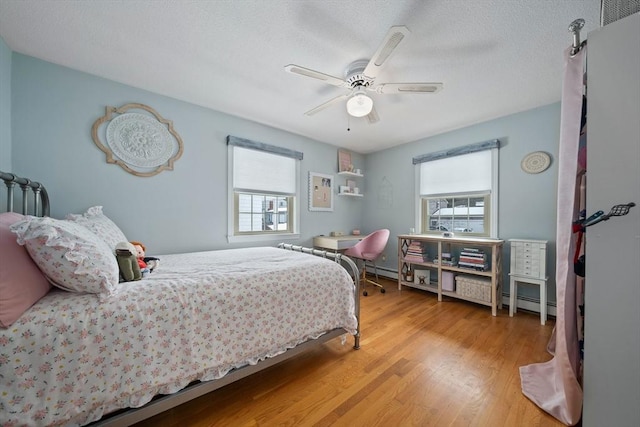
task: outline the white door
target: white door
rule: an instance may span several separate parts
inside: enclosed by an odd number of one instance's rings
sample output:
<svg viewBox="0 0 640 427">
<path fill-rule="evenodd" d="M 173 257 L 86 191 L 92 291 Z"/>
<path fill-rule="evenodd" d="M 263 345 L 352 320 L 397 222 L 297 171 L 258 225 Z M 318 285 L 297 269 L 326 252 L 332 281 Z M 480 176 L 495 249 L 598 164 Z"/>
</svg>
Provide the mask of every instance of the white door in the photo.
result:
<svg viewBox="0 0 640 427">
<path fill-rule="evenodd" d="M 601 209 L 608 214 L 613 205 L 631 202 L 637 203 L 626 216 L 613 217 L 588 228 L 586 232 L 585 319 L 584 396 L 583 427 L 620 426 L 640 426 L 640 14 L 634 14 L 588 34 L 587 59 L 587 216 Z"/>
</svg>

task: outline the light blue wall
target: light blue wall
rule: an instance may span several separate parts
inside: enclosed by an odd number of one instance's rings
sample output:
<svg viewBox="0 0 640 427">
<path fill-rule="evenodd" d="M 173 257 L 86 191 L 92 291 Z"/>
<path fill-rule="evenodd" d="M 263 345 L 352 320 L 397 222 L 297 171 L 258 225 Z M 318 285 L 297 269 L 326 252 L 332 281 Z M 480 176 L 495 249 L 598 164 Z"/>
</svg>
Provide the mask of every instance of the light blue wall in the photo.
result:
<svg viewBox="0 0 640 427">
<path fill-rule="evenodd" d="M 549 241 L 548 272 L 550 278 L 549 299 L 555 301 L 555 250 L 557 167 L 557 159 L 560 119 L 560 103 L 504 117 L 375 153 L 366 156 L 365 163 L 366 183 L 365 214 L 363 228 L 390 228 L 392 237 L 386 249 L 387 261 L 380 265 L 397 272 L 397 234 L 407 234 L 415 222 L 415 166 L 411 163 L 414 156 L 498 138 L 501 142 L 499 153 L 499 216 L 498 236 L 505 240 L 512 238 L 529 238 Z M 553 160 L 549 169 L 542 173 L 533 175 L 523 172 L 520 167 L 521 159 L 531 151 L 545 151 L 552 155 Z M 509 247 L 507 243 L 503 252 L 505 283 L 508 289 Z M 522 295 L 538 296 L 538 290 L 522 287 Z"/>
<path fill-rule="evenodd" d="M 334 212 L 309 212 L 307 208 L 307 176 L 309 171 L 335 174 L 337 167 L 336 147 L 270 127 L 14 53 L 8 62 L 12 75 L 11 129 L 3 131 L 14 139 L 8 148 L 13 153 L 12 172 L 46 183 L 52 200 L 52 216 L 61 217 L 70 212 L 80 212 L 92 205 L 103 205 L 106 213 L 120 225 L 130 239 L 143 240 L 154 254 L 235 247 L 226 242 L 227 218 L 227 159 L 225 139 L 229 134 L 298 150 L 305 152 L 301 170 L 301 238 L 293 243 L 311 246 L 313 236 L 335 230 L 348 231 L 358 227 L 365 233 L 380 228 L 390 228 L 392 235 L 382 267 L 396 271 L 397 237 L 414 225 L 415 177 L 412 158 L 420 154 L 497 138 L 501 140 L 500 159 L 499 238 L 532 238 L 549 240 L 550 300 L 555 295 L 554 276 L 557 161 L 560 109 L 559 103 L 512 115 L 364 156 L 353 153 L 355 167 L 363 169 L 365 177 L 359 183 L 365 198 L 334 197 Z M 117 166 L 106 163 L 104 155 L 93 143 L 90 132 L 93 122 L 104 114 L 104 106 L 120 106 L 132 101 L 148 105 L 173 122 L 184 142 L 184 155 L 175 163 L 175 169 L 150 178 L 140 178 L 127 173 Z M 550 153 L 553 159 L 551 167 L 540 175 L 529 175 L 520 170 L 520 162 L 527 153 L 540 150 Z M 504 245 L 505 284 L 507 283 L 509 247 Z M 523 288 L 523 294 L 537 298 L 537 290 Z M 344 179 L 335 175 L 336 185 Z"/>
<path fill-rule="evenodd" d="M 47 186 L 52 203 L 52 217 L 61 217 L 70 212 L 81 212 L 91 205 L 103 205 L 105 213 L 121 227 L 129 239 L 146 242 L 149 254 L 228 248 L 235 247 L 227 243 L 227 153 L 226 138 L 229 134 L 297 150 L 305 153 L 301 165 L 301 240 L 290 242 L 312 246 L 312 236 L 335 230 L 350 230 L 358 225 L 363 213 L 361 199 L 334 197 L 334 212 L 308 212 L 307 176 L 309 171 L 335 174 L 337 169 L 337 148 L 329 145 L 253 122 L 86 74 L 16 53 L 13 57 L 13 101 L 12 106 L 13 172 L 42 182 Z M 104 154 L 97 148 L 91 137 L 92 123 L 104 114 L 106 106 L 119 106 L 133 102 L 149 105 L 174 124 L 184 143 L 184 154 L 175 164 L 174 171 L 165 171 L 153 177 L 143 178 L 131 175 L 118 166 L 106 163 Z M 362 168 L 363 157 L 354 153 L 354 166 Z"/>
<path fill-rule="evenodd" d="M 12 164 L 11 159 L 12 148 L 11 143 L 11 63 L 12 52 L 0 36 L 0 170 L 5 171 L 11 171 Z"/>
</svg>

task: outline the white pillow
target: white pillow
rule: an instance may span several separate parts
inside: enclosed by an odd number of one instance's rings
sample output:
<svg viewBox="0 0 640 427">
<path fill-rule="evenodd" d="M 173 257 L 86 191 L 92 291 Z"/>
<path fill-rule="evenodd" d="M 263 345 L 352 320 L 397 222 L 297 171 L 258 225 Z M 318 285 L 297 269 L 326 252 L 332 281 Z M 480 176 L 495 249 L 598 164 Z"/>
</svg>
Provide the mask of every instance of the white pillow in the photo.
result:
<svg viewBox="0 0 640 427">
<path fill-rule="evenodd" d="M 11 231 L 16 234 L 18 243 L 25 246 L 31 257 L 40 269 L 55 286 L 68 291 L 92 293 L 107 296 L 114 290 L 119 280 L 119 271 L 116 259 L 112 251 L 105 242 L 89 230 L 81 225 L 71 222 L 46 217 L 42 218 L 27 216 L 25 220 L 19 221 L 10 226 Z"/>
<path fill-rule="evenodd" d="M 83 214 L 68 214 L 66 217 L 67 220 L 82 225 L 91 231 L 105 242 L 113 252 L 117 243 L 121 242 L 128 241 L 125 235 L 117 225 L 113 221 L 103 214 L 103 206 L 95 206 L 90 208 Z"/>
</svg>

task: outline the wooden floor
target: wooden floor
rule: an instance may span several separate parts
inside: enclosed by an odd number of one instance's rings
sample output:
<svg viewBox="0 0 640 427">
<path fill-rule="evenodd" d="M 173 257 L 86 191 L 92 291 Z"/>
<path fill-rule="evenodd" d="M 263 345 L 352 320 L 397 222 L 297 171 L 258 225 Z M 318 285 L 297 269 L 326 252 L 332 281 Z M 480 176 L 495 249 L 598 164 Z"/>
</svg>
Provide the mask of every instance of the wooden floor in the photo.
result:
<svg viewBox="0 0 640 427">
<path fill-rule="evenodd" d="M 235 426 L 563 426 L 560 422 L 542 411 L 521 393 L 518 366 L 549 360 L 551 356 L 545 350 L 554 322 L 541 327 L 538 314 L 519 312 L 509 319 L 508 308 L 499 311 L 497 317 L 491 317 L 491 308 L 453 299 L 438 303 L 435 294 L 405 288 L 399 293 L 396 282 L 385 280 L 386 294 L 371 290 L 368 297 L 361 297 L 361 350 L 354 350 L 351 336 L 343 346 L 339 338 L 326 343 L 322 348 L 313 350 L 138 424 L 137 427 Z"/>
</svg>

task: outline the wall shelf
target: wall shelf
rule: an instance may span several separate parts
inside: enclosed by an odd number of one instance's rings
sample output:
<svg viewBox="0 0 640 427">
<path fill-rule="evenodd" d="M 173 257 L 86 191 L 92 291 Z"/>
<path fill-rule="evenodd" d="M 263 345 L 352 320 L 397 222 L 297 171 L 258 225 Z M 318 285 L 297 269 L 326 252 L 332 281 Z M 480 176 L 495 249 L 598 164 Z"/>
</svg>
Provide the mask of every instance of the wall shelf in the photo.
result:
<svg viewBox="0 0 640 427">
<path fill-rule="evenodd" d="M 338 172 L 338 175 L 344 176 L 359 177 L 363 177 L 363 174 L 359 174 L 354 172 L 346 171 L 341 171 L 343 172 Z"/>
<path fill-rule="evenodd" d="M 345 177 L 356 178 L 362 178 L 364 174 L 348 171 L 342 171 L 337 174 Z M 363 197 L 363 194 L 359 192 L 357 193 L 351 192 L 339 191 L 338 194 L 340 196 Z M 349 181 L 351 181 L 354 183 L 350 187 L 352 190 L 355 186 L 355 181 L 347 179 L 347 185 L 343 186 L 339 186 L 339 190 L 347 189 Z"/>
</svg>

